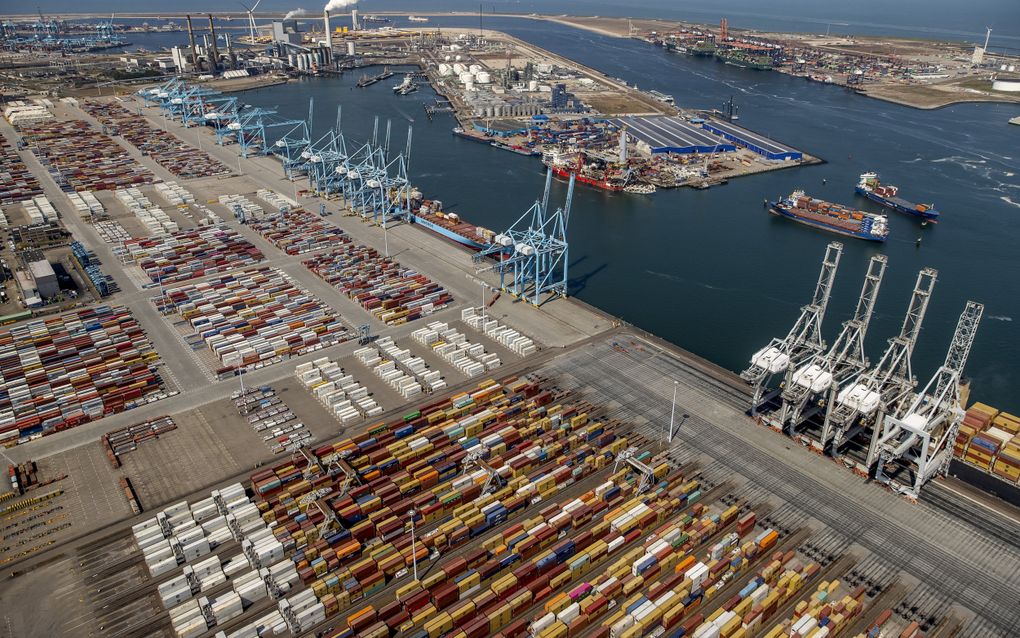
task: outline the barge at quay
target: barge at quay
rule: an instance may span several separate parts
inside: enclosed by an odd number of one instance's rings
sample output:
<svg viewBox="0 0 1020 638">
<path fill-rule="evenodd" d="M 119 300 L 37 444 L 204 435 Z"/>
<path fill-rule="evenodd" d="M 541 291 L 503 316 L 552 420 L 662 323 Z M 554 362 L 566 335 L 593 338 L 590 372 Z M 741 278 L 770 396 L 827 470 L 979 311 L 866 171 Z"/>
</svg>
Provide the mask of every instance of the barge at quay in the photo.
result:
<svg viewBox="0 0 1020 638">
<path fill-rule="evenodd" d="M 809 197 L 801 190 L 796 190 L 789 196 L 768 204 L 769 212 L 809 226 L 842 235 L 870 241 L 884 242 L 888 236 L 888 217 L 857 210 L 841 205 Z"/>
<path fill-rule="evenodd" d="M 917 204 L 908 201 L 898 196 L 898 187 L 890 185 L 882 185 L 876 172 L 869 172 L 861 175 L 858 183 L 855 188 L 856 193 L 873 201 L 887 208 L 934 223 L 938 221 L 940 213 L 934 208 L 934 204 Z"/>
</svg>

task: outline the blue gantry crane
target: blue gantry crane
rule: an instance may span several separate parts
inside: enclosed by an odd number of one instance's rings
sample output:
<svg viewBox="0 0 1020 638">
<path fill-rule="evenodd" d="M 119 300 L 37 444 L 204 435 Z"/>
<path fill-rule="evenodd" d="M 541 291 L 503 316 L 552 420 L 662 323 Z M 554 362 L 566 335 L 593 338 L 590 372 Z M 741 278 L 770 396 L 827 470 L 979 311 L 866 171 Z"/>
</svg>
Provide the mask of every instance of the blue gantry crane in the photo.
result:
<svg viewBox="0 0 1020 638">
<path fill-rule="evenodd" d="M 501 290 L 536 306 L 540 306 L 551 298 L 567 295 L 569 246 L 566 235 L 568 226 L 575 181 L 575 175 L 571 174 L 565 205 L 550 214 L 549 205 L 552 174 L 551 168 L 547 173 L 543 198 L 535 202 L 506 232 L 496 235 L 492 246 L 476 254 L 475 261 L 481 261 L 486 257 L 495 257 L 498 263 L 484 270 L 494 270 L 499 273 Z"/>
</svg>

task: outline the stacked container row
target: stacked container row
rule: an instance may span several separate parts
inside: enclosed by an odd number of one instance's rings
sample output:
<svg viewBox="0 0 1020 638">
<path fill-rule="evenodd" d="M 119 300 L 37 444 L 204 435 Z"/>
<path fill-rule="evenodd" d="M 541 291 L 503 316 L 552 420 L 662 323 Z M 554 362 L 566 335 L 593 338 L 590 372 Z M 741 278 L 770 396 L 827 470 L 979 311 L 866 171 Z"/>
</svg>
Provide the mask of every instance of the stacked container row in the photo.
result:
<svg viewBox="0 0 1020 638">
<path fill-rule="evenodd" d="M 195 198 L 193 194 L 175 182 L 158 183 L 155 187 L 158 193 L 172 205 L 180 207 L 195 203 Z"/>
<path fill-rule="evenodd" d="M 68 197 L 77 214 L 85 221 L 90 222 L 105 215 L 105 208 L 95 195 L 90 191 L 81 191 L 67 193 Z"/>
<path fill-rule="evenodd" d="M 152 157 L 158 164 L 175 175 L 185 179 L 230 174 L 230 169 L 206 153 L 183 142 L 172 133 L 153 127 L 142 117 L 113 102 L 93 102 L 89 101 L 82 104 L 83 109 L 98 120 L 114 134 L 119 134 L 145 155 Z"/>
<path fill-rule="evenodd" d="M 152 300 L 164 314 L 177 313 L 187 322 L 228 370 L 274 360 L 346 340 L 349 335 L 339 318 L 318 300 L 293 284 L 288 276 L 274 268 L 263 267 L 219 276 L 203 282 L 176 288 Z"/>
<path fill-rule="evenodd" d="M 461 332 L 450 328 L 448 324 L 441 322 L 432 322 L 424 328 L 412 332 L 412 338 L 424 345 L 428 346 L 441 357 L 449 362 L 465 375 L 471 377 L 479 375 L 501 366 L 501 361 L 495 353 L 486 352 L 483 345 L 470 342 Z"/>
<path fill-rule="evenodd" d="M 452 296 L 441 286 L 413 270 L 404 268 L 389 258 L 383 257 L 374 249 L 353 244 L 347 244 L 339 248 L 304 261 L 305 266 L 367 309 L 379 320 L 387 324 L 402 324 L 432 313 L 452 302 Z"/>
<path fill-rule="evenodd" d="M 315 508 L 303 506 L 303 494 L 343 483 L 344 477 L 304 480 L 300 461 L 252 476 L 255 492 L 268 495 L 264 516 L 285 543 L 296 542 L 298 570 L 331 614 L 377 592 L 391 577 L 412 563 L 406 510 L 413 508 L 419 526 L 444 521 L 434 532 L 421 537 L 415 549 L 420 566 L 427 554 L 426 547 L 446 551 L 484 533 L 531 504 L 528 495 L 543 493 L 547 498 L 605 464 L 612 452 L 626 447 L 626 441 L 605 433 L 602 424 L 592 424 L 574 408 L 546 404 L 547 398 L 528 384 L 515 384 L 516 391 L 487 383 L 477 391 L 427 406 L 397 422 L 372 428 L 367 434 L 316 449 L 314 454 L 322 460 L 344 454 L 363 483 L 340 498 L 326 497 L 344 528 L 322 540 L 314 533 L 322 516 Z M 458 478 L 459 466 L 470 453 L 483 457 L 500 478 L 492 477 L 480 467 Z M 383 540 L 383 546 L 364 544 L 373 537 Z M 513 426 L 525 412 L 530 418 Z M 608 446 L 595 453 L 600 442 Z M 484 493 L 487 486 L 497 491 Z M 453 519 L 444 519 L 452 510 Z"/>
<path fill-rule="evenodd" d="M 139 164 L 122 148 L 109 137 L 94 130 L 85 122 L 78 120 L 38 123 L 21 129 L 28 145 L 64 192 L 87 190 L 114 190 L 132 185 L 153 183 L 158 180 L 150 171 Z"/>
<path fill-rule="evenodd" d="M 295 255 L 335 247 L 340 244 L 350 243 L 350 238 L 339 228 L 302 209 L 288 209 L 282 212 L 253 221 L 249 221 L 248 225 L 276 246 L 290 255 Z"/>
<path fill-rule="evenodd" d="M 398 348 L 391 337 L 386 337 L 377 341 L 375 345 L 363 348 L 354 353 L 356 358 L 389 384 L 407 400 L 426 389 L 434 392 L 447 387 L 446 381 L 438 370 L 431 369 L 423 359 L 412 354 L 409 349 Z"/>
<path fill-rule="evenodd" d="M 482 332 L 495 341 L 503 345 L 519 356 L 526 356 L 535 352 L 537 348 L 532 339 L 521 334 L 515 330 L 504 325 L 491 317 L 487 317 L 479 313 L 480 309 L 472 307 L 462 310 L 461 319 L 472 328 Z"/>
<path fill-rule="evenodd" d="M 295 374 L 301 382 L 338 421 L 343 425 L 365 418 L 376 416 L 382 413 L 383 409 L 362 385 L 335 362 L 323 357 L 312 362 L 304 363 L 297 366 Z"/>
<path fill-rule="evenodd" d="M 42 194 L 42 190 L 38 181 L 27 168 L 14 148 L 7 142 L 6 138 L 0 137 L 0 205 L 6 205 L 27 200 Z"/>
<path fill-rule="evenodd" d="M 177 232 L 179 228 L 177 223 L 171 219 L 167 213 L 153 203 L 137 188 L 117 189 L 116 197 L 129 211 L 133 213 L 146 228 L 149 235 L 160 236 Z"/>
<path fill-rule="evenodd" d="M 132 239 L 122 242 L 127 257 L 136 263 L 153 283 L 161 282 L 165 284 L 182 281 L 256 264 L 264 258 L 263 253 L 234 230 L 226 226 L 218 226 L 181 231 L 165 237 Z"/>
<path fill-rule="evenodd" d="M 23 323 L 0 331 L 0 442 L 9 443 L 70 428 L 91 420 L 132 407 L 142 398 L 160 391 L 160 380 L 155 371 L 158 356 L 143 331 L 125 307 L 105 305 Z"/>
</svg>

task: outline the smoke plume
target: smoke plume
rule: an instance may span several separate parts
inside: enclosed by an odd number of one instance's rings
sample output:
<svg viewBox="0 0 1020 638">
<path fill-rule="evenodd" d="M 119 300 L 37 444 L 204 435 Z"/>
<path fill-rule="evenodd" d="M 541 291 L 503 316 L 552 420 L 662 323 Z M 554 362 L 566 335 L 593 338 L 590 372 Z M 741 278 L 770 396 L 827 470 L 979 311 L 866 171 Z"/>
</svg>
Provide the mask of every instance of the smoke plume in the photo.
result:
<svg viewBox="0 0 1020 638">
<path fill-rule="evenodd" d="M 354 4 L 356 4 L 357 0 L 330 0 L 326 5 L 324 9 L 326 11 L 330 11 L 339 10 Z"/>
<path fill-rule="evenodd" d="M 302 8 L 298 8 L 288 12 L 284 17 L 285 20 L 300 17 L 307 15 L 307 11 Z"/>
</svg>

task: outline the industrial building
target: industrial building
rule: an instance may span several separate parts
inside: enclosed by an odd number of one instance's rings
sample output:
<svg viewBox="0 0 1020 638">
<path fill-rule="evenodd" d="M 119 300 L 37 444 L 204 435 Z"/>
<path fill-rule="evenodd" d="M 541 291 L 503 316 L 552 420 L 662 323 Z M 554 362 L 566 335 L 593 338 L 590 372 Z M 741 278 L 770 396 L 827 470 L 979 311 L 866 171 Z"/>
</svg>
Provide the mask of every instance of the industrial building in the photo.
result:
<svg viewBox="0 0 1020 638">
<path fill-rule="evenodd" d="M 710 120 L 701 125 L 704 129 L 721 136 L 753 151 L 771 160 L 800 160 L 804 158 L 801 152 L 731 123 L 719 120 Z"/>
<path fill-rule="evenodd" d="M 28 267 L 34 282 L 35 287 L 40 297 L 47 298 L 55 297 L 59 292 L 59 286 L 55 272 L 51 264 L 45 258 L 40 260 L 29 262 Z"/>
<path fill-rule="evenodd" d="M 272 38 L 273 42 L 277 42 L 298 45 L 302 45 L 302 34 L 299 32 L 296 20 L 290 20 L 274 21 L 272 24 Z"/>
<path fill-rule="evenodd" d="M 626 129 L 629 135 L 640 143 L 647 144 L 653 154 L 664 153 L 674 153 L 681 154 L 727 152 L 736 150 L 735 145 L 724 138 L 700 128 L 678 117 L 658 116 L 660 117 L 634 117 L 618 118 L 609 120 L 618 127 Z"/>
</svg>

